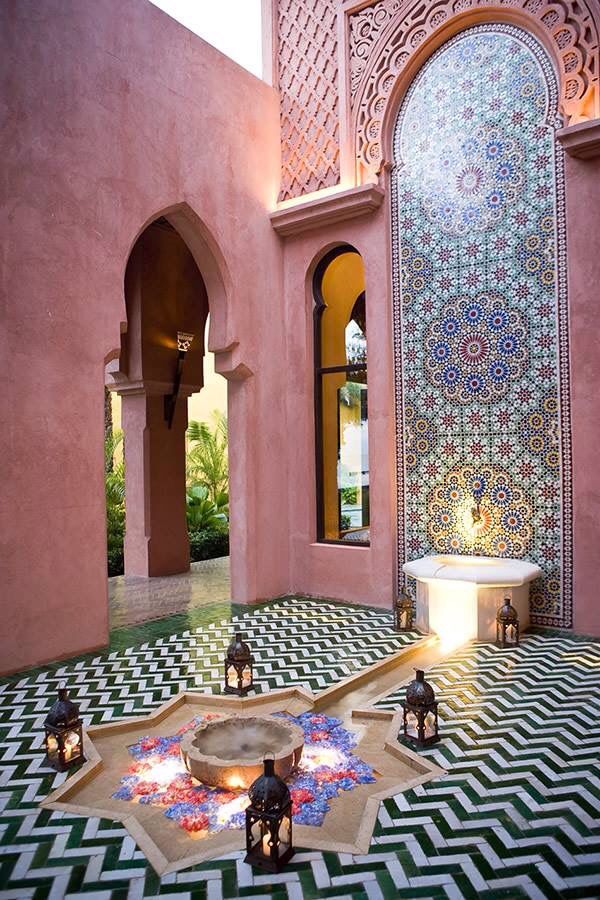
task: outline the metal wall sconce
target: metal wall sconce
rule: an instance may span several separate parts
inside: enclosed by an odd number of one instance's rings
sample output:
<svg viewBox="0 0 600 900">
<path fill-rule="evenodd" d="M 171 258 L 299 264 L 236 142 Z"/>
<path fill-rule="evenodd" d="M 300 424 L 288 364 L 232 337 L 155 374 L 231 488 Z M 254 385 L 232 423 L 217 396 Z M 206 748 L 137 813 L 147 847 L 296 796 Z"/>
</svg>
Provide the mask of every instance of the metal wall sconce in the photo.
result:
<svg viewBox="0 0 600 900">
<path fill-rule="evenodd" d="M 177 340 L 178 358 L 173 390 L 171 394 L 165 396 L 164 410 L 165 420 L 171 430 L 180 385 L 184 359 L 186 354 L 189 349 L 194 338 L 194 334 L 177 331 Z"/>
<path fill-rule="evenodd" d="M 477 526 L 481 521 L 481 508 L 480 504 L 481 500 L 481 494 L 473 490 L 473 499 L 475 504 L 471 510 L 472 521 L 473 527 Z"/>
</svg>

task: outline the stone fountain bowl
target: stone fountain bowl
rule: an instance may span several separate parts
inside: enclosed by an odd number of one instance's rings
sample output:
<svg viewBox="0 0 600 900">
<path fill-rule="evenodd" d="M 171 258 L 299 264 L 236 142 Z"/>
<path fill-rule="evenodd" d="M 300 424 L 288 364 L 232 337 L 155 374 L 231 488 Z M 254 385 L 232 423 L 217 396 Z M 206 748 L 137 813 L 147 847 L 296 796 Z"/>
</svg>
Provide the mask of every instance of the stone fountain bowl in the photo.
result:
<svg viewBox="0 0 600 900">
<path fill-rule="evenodd" d="M 193 777 L 205 784 L 224 788 L 228 790 L 246 790 L 263 772 L 263 760 L 268 753 L 274 757 L 276 773 L 285 780 L 300 761 L 304 742 L 304 734 L 302 728 L 286 720 L 269 716 L 261 717 L 254 716 L 242 717 L 233 716 L 228 718 L 206 723 L 184 735 L 180 745 L 181 757 L 187 769 Z"/>
</svg>

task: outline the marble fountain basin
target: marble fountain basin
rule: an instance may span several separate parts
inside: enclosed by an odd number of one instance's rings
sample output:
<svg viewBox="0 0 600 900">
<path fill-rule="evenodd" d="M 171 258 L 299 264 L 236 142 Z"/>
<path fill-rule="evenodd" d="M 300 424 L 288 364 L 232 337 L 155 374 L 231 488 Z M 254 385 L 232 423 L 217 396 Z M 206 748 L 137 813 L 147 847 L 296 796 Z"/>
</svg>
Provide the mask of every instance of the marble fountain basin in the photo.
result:
<svg viewBox="0 0 600 900">
<path fill-rule="evenodd" d="M 531 582 L 542 574 L 540 567 L 524 560 L 453 554 L 433 554 L 406 563 L 402 566 L 404 573 L 417 580 L 416 624 L 421 631 L 437 633 L 445 649 L 452 649 L 472 639 L 494 641 L 496 637 L 495 617 L 502 600 L 507 596 L 518 613 L 521 629 L 526 628 L 529 623 L 529 587 Z"/>
<path fill-rule="evenodd" d="M 246 790 L 263 771 L 263 760 L 268 753 L 274 757 L 276 773 L 283 779 L 287 779 L 300 760 L 304 743 L 304 733 L 301 727 L 285 720 L 266 716 L 233 716 L 227 718 L 206 723 L 183 736 L 180 746 L 181 757 L 190 774 L 204 784 L 221 787 L 230 790 Z"/>
</svg>

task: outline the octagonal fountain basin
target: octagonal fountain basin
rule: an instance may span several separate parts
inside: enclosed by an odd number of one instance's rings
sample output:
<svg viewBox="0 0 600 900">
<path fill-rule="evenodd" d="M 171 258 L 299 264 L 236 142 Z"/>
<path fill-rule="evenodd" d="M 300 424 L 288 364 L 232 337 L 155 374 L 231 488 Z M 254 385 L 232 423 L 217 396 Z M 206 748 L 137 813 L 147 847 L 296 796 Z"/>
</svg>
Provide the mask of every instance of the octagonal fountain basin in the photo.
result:
<svg viewBox="0 0 600 900">
<path fill-rule="evenodd" d="M 405 574 L 417 580 L 416 624 L 421 631 L 437 633 L 444 648 L 450 650 L 474 638 L 484 641 L 493 641 L 496 637 L 495 614 L 507 596 L 518 614 L 522 630 L 529 624 L 529 584 L 543 573 L 540 567 L 525 560 L 446 554 L 435 554 L 405 563 L 402 568 Z"/>
<path fill-rule="evenodd" d="M 268 753 L 274 757 L 276 773 L 285 780 L 300 761 L 304 742 L 304 734 L 302 728 L 286 720 L 269 716 L 260 717 L 252 716 L 244 717 L 233 716 L 228 718 L 206 723 L 183 736 L 180 746 L 181 757 L 190 774 L 204 784 L 221 787 L 230 790 L 246 790 L 263 771 L 263 760 Z"/>
</svg>

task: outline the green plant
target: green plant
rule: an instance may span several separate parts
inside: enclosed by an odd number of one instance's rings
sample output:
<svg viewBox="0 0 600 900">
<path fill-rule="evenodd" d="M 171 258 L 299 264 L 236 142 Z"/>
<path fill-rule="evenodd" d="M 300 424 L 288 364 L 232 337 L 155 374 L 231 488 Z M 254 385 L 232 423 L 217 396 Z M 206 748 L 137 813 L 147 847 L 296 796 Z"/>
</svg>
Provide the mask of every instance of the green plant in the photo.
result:
<svg viewBox="0 0 600 900">
<path fill-rule="evenodd" d="M 349 515 L 342 514 L 340 517 L 340 530 L 348 530 L 351 526 L 351 519 Z"/>
<path fill-rule="evenodd" d="M 229 533 L 227 528 L 223 526 L 214 527 L 214 528 L 195 531 L 190 531 L 189 535 L 190 543 L 190 556 L 192 561 L 195 562 L 229 555 Z"/>
<path fill-rule="evenodd" d="M 357 503 L 358 499 L 358 488 L 355 486 L 341 488 L 341 500 L 343 504 L 353 505 Z"/>
<path fill-rule="evenodd" d="M 206 423 L 191 423 L 188 438 L 196 444 L 188 454 L 188 486 L 186 494 L 186 512 L 190 542 L 190 555 L 193 562 L 229 555 L 227 473 L 227 426 L 225 417 L 215 414 L 217 425 L 213 433 Z M 125 502 L 125 473 L 123 460 L 114 458 L 123 440 L 123 431 L 115 430 L 105 436 L 105 485 L 107 520 L 107 565 L 109 577 L 123 574 L 124 566 Z M 194 474 L 201 474 L 197 481 L 193 480 Z"/>
<path fill-rule="evenodd" d="M 210 500 L 216 504 L 220 494 L 227 492 L 228 488 L 228 432 L 226 415 L 218 411 L 213 411 L 214 428 L 205 422 L 191 421 L 188 428 L 187 478 L 189 486 L 200 484 L 206 486 Z"/>
<path fill-rule="evenodd" d="M 360 384 L 352 381 L 347 381 L 339 390 L 339 399 L 340 403 L 348 407 L 353 407 L 360 404 L 361 394 L 362 389 Z"/>
<path fill-rule="evenodd" d="M 209 492 L 207 486 L 203 484 L 196 484 L 188 488 L 186 498 L 186 512 L 189 531 L 199 531 L 213 528 L 227 524 L 228 495 L 222 491 L 217 496 L 217 503 L 209 498 Z"/>
<path fill-rule="evenodd" d="M 122 442 L 124 434 L 118 429 L 105 436 L 105 487 L 107 522 L 107 567 L 109 576 L 119 575 L 123 573 L 124 559 L 125 506 L 124 501 L 125 494 L 124 471 L 124 461 L 115 462 L 115 452 Z"/>
</svg>

